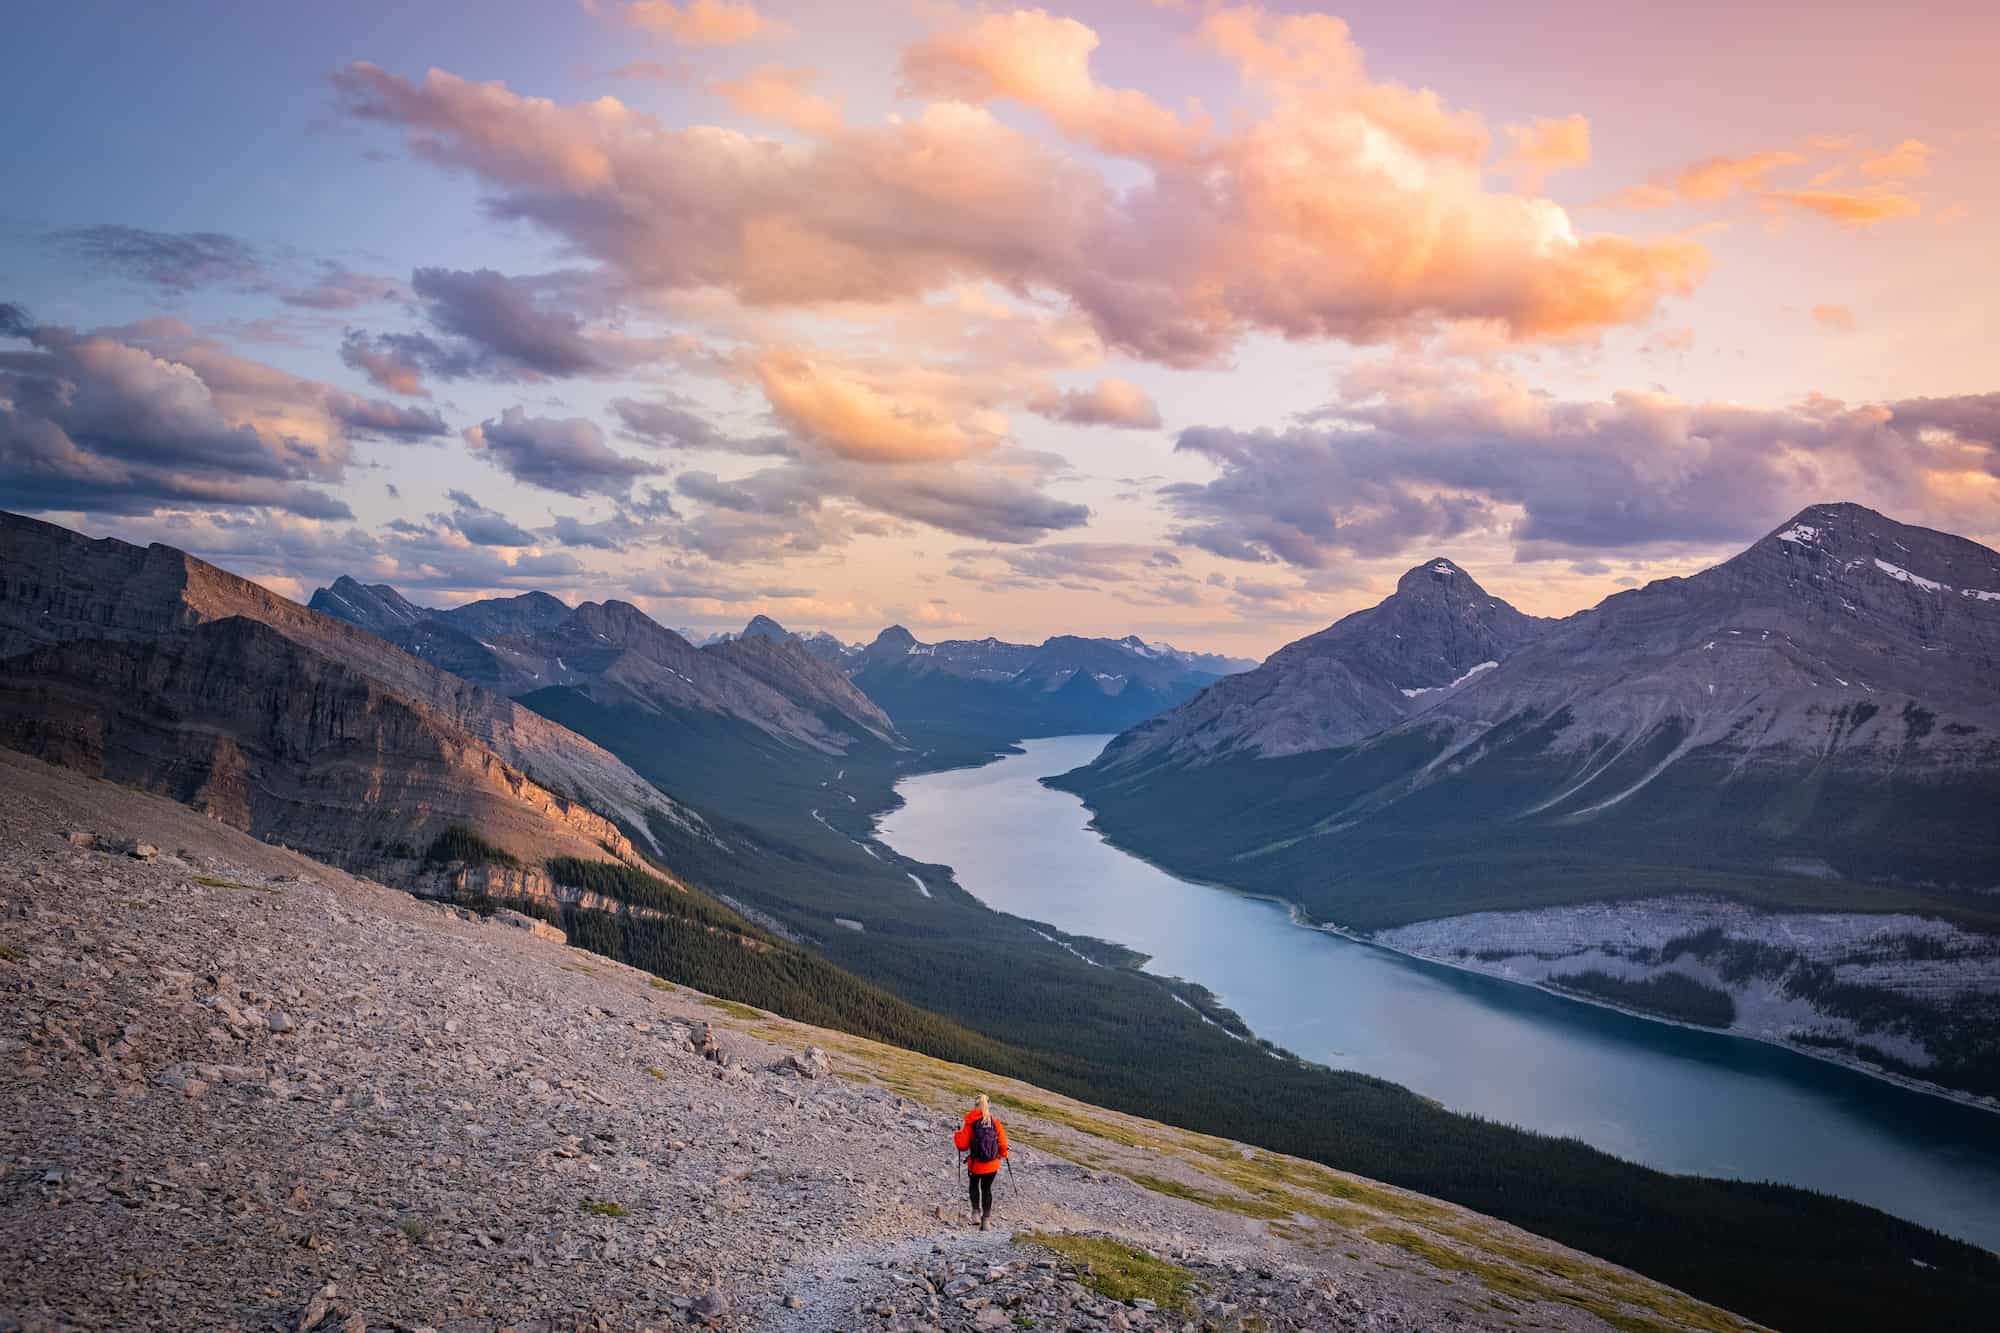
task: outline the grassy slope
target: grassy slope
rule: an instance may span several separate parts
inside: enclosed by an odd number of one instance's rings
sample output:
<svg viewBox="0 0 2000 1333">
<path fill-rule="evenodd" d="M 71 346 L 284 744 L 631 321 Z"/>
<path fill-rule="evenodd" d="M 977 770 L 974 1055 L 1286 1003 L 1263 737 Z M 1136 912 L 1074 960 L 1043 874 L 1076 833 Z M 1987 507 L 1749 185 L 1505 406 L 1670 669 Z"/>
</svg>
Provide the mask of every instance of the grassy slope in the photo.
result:
<svg viewBox="0 0 2000 1333">
<path fill-rule="evenodd" d="M 1161 981 L 1121 967 L 1088 968 L 1017 920 L 988 910 L 950 883 L 942 867 L 911 866 L 879 846 L 873 858 L 859 848 L 896 777 L 915 768 L 977 762 L 997 748 L 994 737 L 921 735 L 915 756 L 876 750 L 837 759 L 774 750 L 743 730 L 601 709 L 570 691 L 545 691 L 524 701 L 595 738 L 715 822 L 731 851 L 690 843 L 670 848 L 670 863 L 690 880 L 752 907 L 806 935 L 835 963 L 989 1038 L 963 1062 L 1133 1113 L 1306 1157 L 1485 1211 L 1778 1326 L 1868 1328 L 1919 1307 L 1948 1324 L 1976 1301 L 2000 1298 L 2000 1260 L 1867 1208 L 1794 1189 L 1666 1176 L 1585 1147 L 1452 1113 L 1386 1081 L 1287 1062 L 1223 1034 L 1166 997 Z M 641 961 L 627 940 L 578 940 Z M 922 899 L 905 876 L 915 868 L 936 896 Z M 832 925 L 835 915 L 864 921 L 861 934 Z"/>
</svg>

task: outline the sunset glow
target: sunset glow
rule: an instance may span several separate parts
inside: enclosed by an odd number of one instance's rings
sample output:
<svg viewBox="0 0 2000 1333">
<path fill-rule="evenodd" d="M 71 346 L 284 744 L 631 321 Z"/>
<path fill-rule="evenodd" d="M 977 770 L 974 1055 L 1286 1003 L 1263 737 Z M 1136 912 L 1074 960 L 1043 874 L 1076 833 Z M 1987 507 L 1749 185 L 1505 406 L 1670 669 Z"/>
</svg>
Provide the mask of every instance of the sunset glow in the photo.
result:
<svg viewBox="0 0 2000 1333">
<path fill-rule="evenodd" d="M 539 587 L 567 599 L 626 598 L 673 627 L 734 628 L 757 612 L 854 640 L 901 621 L 925 638 L 1128 633 L 1252 657 L 1382 596 L 1411 563 L 1445 553 L 1525 611 L 1565 614 L 1631 584 L 1708 565 L 1815 500 L 1850 500 L 1991 544 L 2000 537 L 2000 299 L 1991 239 L 2000 211 L 2000 130 L 1990 83 L 2000 21 L 1991 5 L 1831 6 L 1354 5 L 1342 9 L 1114 0 L 1056 8 L 586 0 L 582 5 L 244 6 L 195 22 L 175 7 L 43 7 L 14 17 L 6 56 L 11 196 L 0 208 L 0 506 L 133 541 L 167 540 L 297 598 L 345 572 L 430 602 Z"/>
</svg>

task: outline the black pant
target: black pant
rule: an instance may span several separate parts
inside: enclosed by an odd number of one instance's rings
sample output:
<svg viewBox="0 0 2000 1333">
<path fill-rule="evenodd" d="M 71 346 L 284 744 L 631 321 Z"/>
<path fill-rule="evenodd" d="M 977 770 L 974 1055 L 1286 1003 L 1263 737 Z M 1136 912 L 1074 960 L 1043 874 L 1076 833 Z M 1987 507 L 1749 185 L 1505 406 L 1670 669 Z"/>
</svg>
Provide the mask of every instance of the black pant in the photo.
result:
<svg viewBox="0 0 2000 1333">
<path fill-rule="evenodd" d="M 992 1185 L 994 1177 L 998 1172 L 984 1174 L 968 1173 L 970 1200 L 973 1211 L 983 1216 L 990 1213 L 992 1205 Z"/>
</svg>

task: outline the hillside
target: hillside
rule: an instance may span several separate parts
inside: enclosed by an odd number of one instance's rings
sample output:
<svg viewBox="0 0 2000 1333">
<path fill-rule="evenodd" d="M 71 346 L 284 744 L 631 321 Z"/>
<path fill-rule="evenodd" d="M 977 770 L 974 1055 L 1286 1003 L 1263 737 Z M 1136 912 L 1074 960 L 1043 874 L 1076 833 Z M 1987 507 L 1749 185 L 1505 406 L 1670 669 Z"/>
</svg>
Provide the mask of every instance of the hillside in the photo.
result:
<svg viewBox="0 0 2000 1333">
<path fill-rule="evenodd" d="M 1300 1161 L 1102 1110 L 1038 1089 L 713 999 L 573 948 L 349 877 L 159 800 L 0 753 L 0 982 L 10 991 L 0 1030 L 15 1076 L 0 1085 L 0 1315 L 19 1324 L 477 1329 L 548 1324 L 755 1329 L 1066 1327 L 1332 1329 L 1532 1324 L 1559 1329 L 1750 1327 L 1658 1284 L 1456 1207 Z M 1972 1319 L 2000 1282 L 1993 1257 L 1900 1226 L 1869 1280 L 1919 1292 L 1905 1311 L 1935 1326 Z M 945 1136 L 973 1088 L 990 1090 L 1019 1150 L 988 1234 L 965 1228 Z M 106 845 L 141 839 L 170 850 L 149 861 L 72 845 L 79 829 Z M 1171 1315 L 1106 1291 L 1188 1306 Z M 1139 1287 L 1112 1284 L 1145 1258 Z"/>
</svg>

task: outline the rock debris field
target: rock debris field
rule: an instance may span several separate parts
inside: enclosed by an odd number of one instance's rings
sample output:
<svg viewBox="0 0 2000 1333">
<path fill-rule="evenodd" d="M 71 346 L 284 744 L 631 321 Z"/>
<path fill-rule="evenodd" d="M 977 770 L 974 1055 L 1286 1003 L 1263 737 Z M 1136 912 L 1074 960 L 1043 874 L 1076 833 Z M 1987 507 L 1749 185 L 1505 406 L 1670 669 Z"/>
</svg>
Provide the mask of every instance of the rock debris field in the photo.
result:
<svg viewBox="0 0 2000 1333">
<path fill-rule="evenodd" d="M 495 917 L 487 920 L 340 873 L 164 801 L 0 752 L 0 1330 L 163 1329 L 482 1333 L 516 1330 L 1325 1329 L 1750 1327 L 1679 1293 L 1463 1210 L 1290 1159 L 1100 1110 L 1029 1087 L 702 996 Z M 969 1224 L 948 1135 L 976 1090 L 990 1091 L 1018 1149 L 988 1232 Z"/>
</svg>

